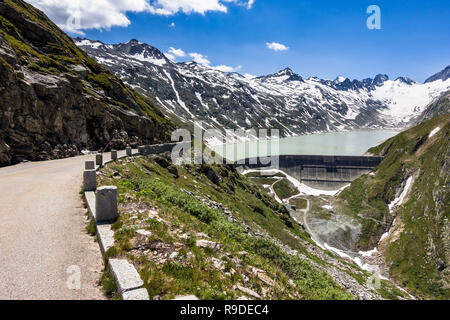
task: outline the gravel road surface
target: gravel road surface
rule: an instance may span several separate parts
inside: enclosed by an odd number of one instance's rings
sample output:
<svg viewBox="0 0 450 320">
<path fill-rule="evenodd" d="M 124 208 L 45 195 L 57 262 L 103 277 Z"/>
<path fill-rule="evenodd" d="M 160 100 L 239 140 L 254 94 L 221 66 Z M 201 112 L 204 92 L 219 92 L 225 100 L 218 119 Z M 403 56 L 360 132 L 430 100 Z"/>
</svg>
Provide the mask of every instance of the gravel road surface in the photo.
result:
<svg viewBox="0 0 450 320">
<path fill-rule="evenodd" d="M 30 162 L 0 169 L 0 300 L 5 299 L 71 299 L 106 299 L 99 283 L 103 266 L 103 260 L 98 245 L 93 238 L 86 233 L 87 219 L 80 194 L 85 160 L 94 160 L 93 154 L 68 159 L 40 162 Z M 80 289 L 76 289 L 78 283 L 77 278 L 78 270 L 80 275 Z M 109 154 L 104 154 L 105 161 L 109 159 Z"/>
</svg>

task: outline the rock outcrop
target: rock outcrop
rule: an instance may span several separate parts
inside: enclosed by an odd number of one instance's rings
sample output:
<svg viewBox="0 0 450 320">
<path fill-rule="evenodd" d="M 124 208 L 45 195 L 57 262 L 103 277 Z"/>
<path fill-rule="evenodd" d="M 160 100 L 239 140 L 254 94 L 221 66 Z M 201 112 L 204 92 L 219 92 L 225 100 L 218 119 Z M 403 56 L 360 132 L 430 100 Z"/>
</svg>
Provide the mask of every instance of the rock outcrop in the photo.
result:
<svg viewBox="0 0 450 320">
<path fill-rule="evenodd" d="M 448 92 L 443 93 L 439 98 L 435 100 L 430 104 L 427 107 L 424 111 L 418 118 L 414 120 L 413 125 L 417 125 L 421 123 L 442 115 L 450 114 L 450 91 L 446 91 Z"/>
<path fill-rule="evenodd" d="M 129 144 L 136 147 L 139 143 L 145 144 L 167 141 L 173 124 L 158 110 L 156 102 L 140 96 L 107 70 L 91 59 L 65 34 L 41 12 L 23 1 L 5 1 L 0 4 L 0 166 L 17 163 L 23 160 L 43 160 L 61 158 L 78 154 L 84 149 L 97 150 L 106 147 L 122 148 Z"/>
<path fill-rule="evenodd" d="M 439 80 L 445 81 L 450 78 L 450 66 L 447 66 L 445 69 L 428 78 L 425 82 L 425 83 L 429 83 L 434 81 Z"/>
</svg>

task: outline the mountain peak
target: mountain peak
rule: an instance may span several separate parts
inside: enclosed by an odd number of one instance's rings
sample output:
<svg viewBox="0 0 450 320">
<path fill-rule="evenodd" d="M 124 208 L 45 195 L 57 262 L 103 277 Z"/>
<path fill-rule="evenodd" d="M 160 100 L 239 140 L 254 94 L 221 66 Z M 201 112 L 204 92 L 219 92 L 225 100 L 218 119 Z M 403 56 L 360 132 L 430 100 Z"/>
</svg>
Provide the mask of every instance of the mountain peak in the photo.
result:
<svg viewBox="0 0 450 320">
<path fill-rule="evenodd" d="M 399 77 L 395 80 L 398 81 L 399 81 L 409 85 L 411 85 L 417 83 L 413 80 L 407 77 Z"/>
<path fill-rule="evenodd" d="M 128 43 L 133 44 L 143 44 L 143 43 L 134 38 L 130 40 L 129 39 Z"/>
<path fill-rule="evenodd" d="M 446 67 L 446 68 L 430 77 L 424 82 L 426 83 L 433 82 L 437 80 L 440 80 L 445 81 L 450 78 L 450 65 Z"/>
<path fill-rule="evenodd" d="M 158 49 L 148 44 L 133 38 L 127 42 L 116 45 L 113 47 L 123 53 L 127 54 L 138 60 L 143 61 L 154 63 L 158 63 L 157 60 L 159 60 L 159 63 L 168 63 L 169 61 L 163 53 Z"/>
<path fill-rule="evenodd" d="M 389 76 L 385 74 L 379 74 L 375 76 L 374 80 L 374 84 L 377 85 L 381 85 L 385 82 L 389 80 Z"/>
<path fill-rule="evenodd" d="M 280 75 L 294 75 L 295 73 L 288 67 L 284 68 L 283 70 L 281 70 L 277 73 L 275 74 Z"/>
<path fill-rule="evenodd" d="M 299 75 L 295 73 L 288 67 L 281 70 L 276 73 L 266 76 L 259 77 L 263 79 L 279 78 L 283 78 L 283 81 L 303 81 L 303 78 Z"/>
<path fill-rule="evenodd" d="M 336 83 L 342 83 L 349 79 L 343 76 L 339 76 L 333 81 Z"/>
</svg>

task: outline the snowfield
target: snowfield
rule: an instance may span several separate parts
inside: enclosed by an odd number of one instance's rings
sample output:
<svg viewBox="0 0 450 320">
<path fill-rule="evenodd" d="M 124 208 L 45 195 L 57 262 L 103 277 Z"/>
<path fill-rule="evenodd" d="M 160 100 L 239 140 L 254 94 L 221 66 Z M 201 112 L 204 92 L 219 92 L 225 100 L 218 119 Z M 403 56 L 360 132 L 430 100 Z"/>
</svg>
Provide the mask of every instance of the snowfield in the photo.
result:
<svg viewBox="0 0 450 320">
<path fill-rule="evenodd" d="M 382 114 L 392 117 L 393 121 L 397 123 L 404 122 L 408 122 L 414 117 L 424 111 L 426 106 L 441 95 L 445 91 L 450 90 L 450 78 L 445 81 L 439 80 L 429 83 L 422 84 L 416 83 L 410 85 L 405 83 L 400 80 L 392 81 L 388 80 L 381 87 L 377 87 L 376 90 L 371 93 L 374 98 L 386 104 L 387 109 L 381 111 Z"/>
</svg>

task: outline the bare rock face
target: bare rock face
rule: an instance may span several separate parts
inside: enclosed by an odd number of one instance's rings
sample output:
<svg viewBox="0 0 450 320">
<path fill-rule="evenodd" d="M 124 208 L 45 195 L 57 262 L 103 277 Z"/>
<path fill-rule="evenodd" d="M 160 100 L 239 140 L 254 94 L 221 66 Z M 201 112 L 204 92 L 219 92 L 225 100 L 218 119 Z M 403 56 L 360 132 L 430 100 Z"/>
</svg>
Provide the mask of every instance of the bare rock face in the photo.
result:
<svg viewBox="0 0 450 320">
<path fill-rule="evenodd" d="M 10 147 L 4 142 L 0 140 L 0 163 L 8 163 L 10 159 L 11 155 L 10 154 Z"/>
<path fill-rule="evenodd" d="M 167 141 L 172 124 L 157 110 L 153 103 L 146 100 L 125 85 L 107 70 L 99 65 L 76 47 L 72 40 L 66 35 L 41 12 L 22 1 L 15 1 L 16 5 L 22 7 L 23 11 L 6 2 L 0 3 L 0 14 L 6 22 L 0 23 L 0 166 L 12 164 L 25 160 L 42 160 L 62 158 L 77 155 L 84 149 L 97 150 L 107 147 L 118 149 L 123 149 L 128 145 L 135 147 L 139 144 L 146 144 Z"/>
<path fill-rule="evenodd" d="M 438 80 L 446 81 L 449 77 L 450 79 L 450 66 L 447 66 L 445 69 L 428 78 L 425 82 L 425 83 L 429 83 Z"/>
<path fill-rule="evenodd" d="M 162 133 L 152 120 L 124 111 L 117 107 L 106 108 L 104 103 L 100 100 L 83 94 L 77 84 L 82 85 L 81 80 L 73 86 L 68 79 L 63 77 L 51 76 L 46 77 L 23 70 L 24 80 L 17 77 L 13 71 L 0 64 L 0 112 L 2 120 L 0 137 L 0 148 L 2 152 L 0 159 L 2 165 L 18 162 L 24 159 L 33 160 L 42 160 L 62 158 L 79 154 L 82 149 L 96 150 L 111 142 L 111 148 L 124 149 L 127 144 L 134 145 L 160 138 Z M 130 140 L 127 130 L 134 136 L 134 140 Z"/>
</svg>

